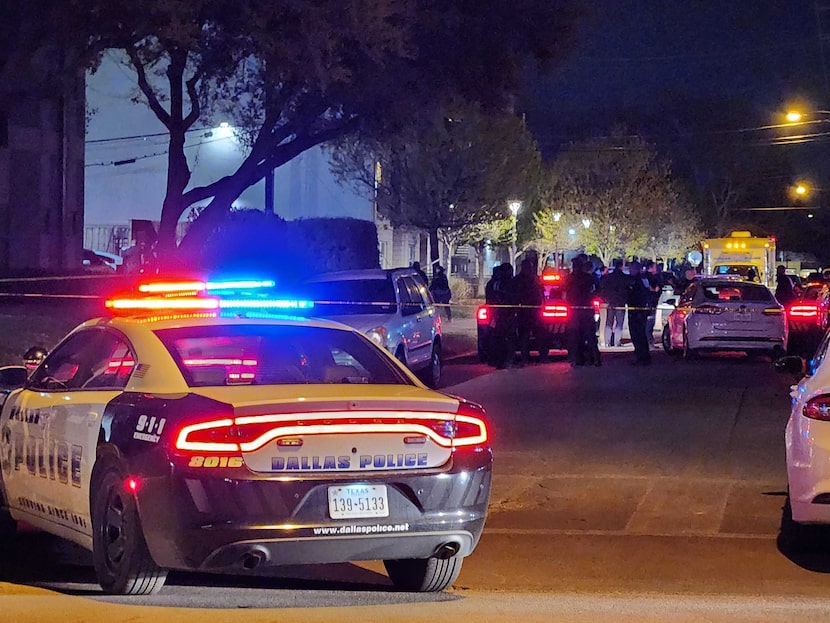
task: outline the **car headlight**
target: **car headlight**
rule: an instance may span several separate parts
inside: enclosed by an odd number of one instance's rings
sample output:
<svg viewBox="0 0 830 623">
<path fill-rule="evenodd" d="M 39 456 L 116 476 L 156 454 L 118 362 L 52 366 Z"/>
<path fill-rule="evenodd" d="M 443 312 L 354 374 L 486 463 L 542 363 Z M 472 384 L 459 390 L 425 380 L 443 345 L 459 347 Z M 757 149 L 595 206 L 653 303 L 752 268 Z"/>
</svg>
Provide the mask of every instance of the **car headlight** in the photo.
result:
<svg viewBox="0 0 830 623">
<path fill-rule="evenodd" d="M 385 347 L 387 339 L 387 332 L 385 327 L 382 326 L 372 329 L 367 332 L 367 336 L 375 343 L 382 348 Z"/>
</svg>

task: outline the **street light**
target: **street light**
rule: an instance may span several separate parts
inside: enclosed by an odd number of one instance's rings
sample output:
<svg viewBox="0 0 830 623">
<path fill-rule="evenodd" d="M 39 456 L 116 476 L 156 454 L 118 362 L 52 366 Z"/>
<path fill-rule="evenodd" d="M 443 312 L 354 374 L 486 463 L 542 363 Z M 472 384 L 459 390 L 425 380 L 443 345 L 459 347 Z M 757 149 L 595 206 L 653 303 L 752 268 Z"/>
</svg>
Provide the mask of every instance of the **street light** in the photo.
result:
<svg viewBox="0 0 830 623">
<path fill-rule="evenodd" d="M 512 231 L 511 254 L 510 262 L 513 268 L 515 274 L 516 266 L 515 262 L 517 253 L 517 216 L 522 206 L 522 202 L 518 200 L 513 200 L 508 203 L 508 207 L 512 215 Z"/>
</svg>

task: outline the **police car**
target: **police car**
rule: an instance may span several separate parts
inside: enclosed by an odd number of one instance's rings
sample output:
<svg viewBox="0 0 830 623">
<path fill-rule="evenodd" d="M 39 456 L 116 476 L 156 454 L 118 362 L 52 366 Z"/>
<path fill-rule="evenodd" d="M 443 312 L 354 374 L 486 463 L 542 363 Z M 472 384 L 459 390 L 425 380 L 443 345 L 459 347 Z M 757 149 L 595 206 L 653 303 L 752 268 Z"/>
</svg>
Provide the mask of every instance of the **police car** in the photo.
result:
<svg viewBox="0 0 830 623">
<path fill-rule="evenodd" d="M 394 585 L 401 590 L 440 591 L 457 579 L 463 559 L 474 551 L 484 526 L 490 490 L 492 457 L 484 411 L 476 404 L 427 389 L 400 362 L 357 331 L 334 322 L 273 315 L 311 306 L 306 302 L 266 299 L 254 290 L 259 284 L 143 283 L 140 296 L 108 300 L 111 316 L 88 321 L 73 330 L 5 401 L 0 416 L 0 539 L 13 539 L 17 522 L 25 522 L 91 550 L 98 580 L 106 593 L 147 594 L 161 590 L 168 569 L 233 572 L 273 565 L 382 560 Z"/>
</svg>

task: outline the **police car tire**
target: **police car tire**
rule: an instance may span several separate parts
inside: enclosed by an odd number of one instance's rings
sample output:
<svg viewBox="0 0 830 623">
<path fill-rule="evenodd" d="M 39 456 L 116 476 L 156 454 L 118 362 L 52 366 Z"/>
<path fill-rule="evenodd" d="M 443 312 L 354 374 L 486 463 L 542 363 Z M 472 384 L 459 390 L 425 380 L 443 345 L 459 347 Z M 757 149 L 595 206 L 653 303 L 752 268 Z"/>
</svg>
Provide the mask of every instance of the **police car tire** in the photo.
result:
<svg viewBox="0 0 830 623">
<path fill-rule="evenodd" d="M 461 570 L 463 560 L 462 556 L 445 559 L 432 558 L 422 559 L 385 560 L 384 565 L 391 580 L 397 589 L 410 592 L 440 592 L 450 587 L 458 577 Z"/>
<path fill-rule="evenodd" d="M 115 464 L 103 469 L 96 477 L 92 505 L 93 541 L 93 563 L 98 580 L 105 593 L 127 595 L 143 595 L 156 593 L 162 588 L 168 572 L 156 565 L 150 554 L 142 531 L 134 498 L 124 487 L 125 474 Z"/>
</svg>

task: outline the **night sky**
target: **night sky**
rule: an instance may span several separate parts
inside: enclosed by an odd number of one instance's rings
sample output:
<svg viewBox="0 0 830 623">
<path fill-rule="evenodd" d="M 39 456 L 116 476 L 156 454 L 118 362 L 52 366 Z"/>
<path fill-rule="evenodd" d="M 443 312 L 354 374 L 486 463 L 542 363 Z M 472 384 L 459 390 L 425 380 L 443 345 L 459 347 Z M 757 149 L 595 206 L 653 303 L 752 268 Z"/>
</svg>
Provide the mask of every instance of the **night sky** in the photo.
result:
<svg viewBox="0 0 830 623">
<path fill-rule="evenodd" d="M 545 152 L 562 142 L 604 130 L 615 121 L 624 120 L 633 125 L 648 117 L 674 112 L 696 127 L 719 127 L 718 119 L 698 118 L 694 110 L 684 110 L 684 101 L 747 102 L 754 108 L 755 118 L 745 120 L 748 127 L 765 124 L 792 99 L 800 97 L 827 98 L 815 107 L 830 108 L 819 52 L 819 31 L 815 3 L 808 0 L 599 0 L 583 3 L 583 15 L 572 50 L 562 64 L 529 88 L 524 108 Z M 826 32 L 830 35 L 830 18 Z"/>
</svg>

